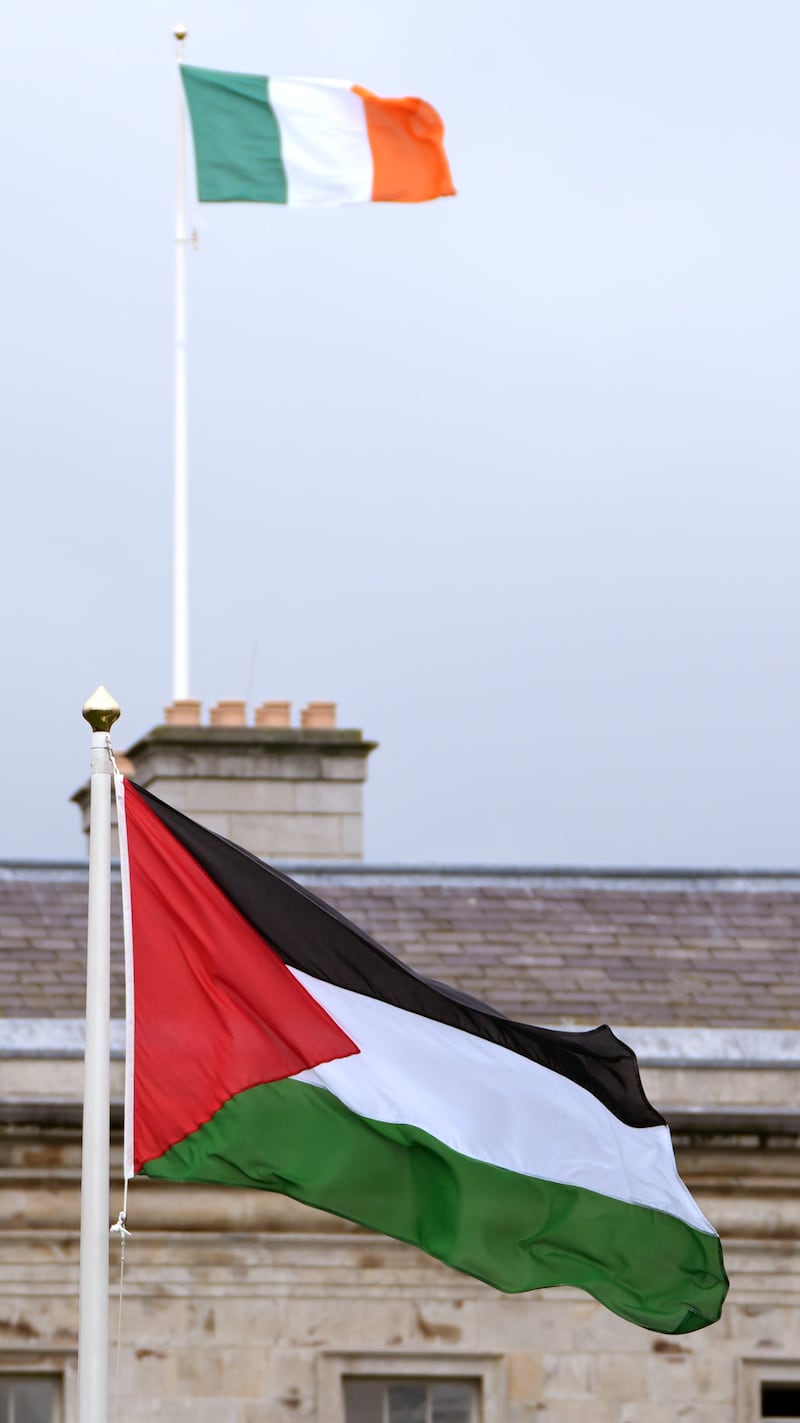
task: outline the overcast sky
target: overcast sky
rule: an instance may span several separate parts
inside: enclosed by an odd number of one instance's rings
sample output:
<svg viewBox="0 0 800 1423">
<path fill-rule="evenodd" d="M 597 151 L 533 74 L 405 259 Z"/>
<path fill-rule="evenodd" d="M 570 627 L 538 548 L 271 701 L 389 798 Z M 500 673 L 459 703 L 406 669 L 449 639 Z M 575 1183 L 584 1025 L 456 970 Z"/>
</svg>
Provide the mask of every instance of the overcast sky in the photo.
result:
<svg viewBox="0 0 800 1423">
<path fill-rule="evenodd" d="M 367 857 L 378 861 L 790 866 L 800 864 L 800 648 L 799 194 L 796 0 L 606 0 L 458 0 L 296 0 L 290 5 L 192 0 L 175 13 L 162 1 L 43 3 L 7 12 L 0 68 L 4 152 L 2 458 L 6 488 L 0 568 L 4 688 L 0 706 L 0 856 L 80 858 L 78 811 L 67 802 L 89 767 L 82 701 L 103 680 L 124 707 L 114 742 L 121 750 L 159 720 L 171 693 L 171 473 L 174 156 L 173 22 L 187 21 L 191 63 L 253 72 L 347 77 L 385 94 L 420 93 L 442 112 L 458 198 L 417 207 L 369 206 L 319 212 L 252 206 L 195 208 L 201 249 L 190 257 L 189 323 L 192 691 L 208 705 L 221 697 L 337 699 L 341 721 L 378 740 L 367 795 Z"/>
</svg>

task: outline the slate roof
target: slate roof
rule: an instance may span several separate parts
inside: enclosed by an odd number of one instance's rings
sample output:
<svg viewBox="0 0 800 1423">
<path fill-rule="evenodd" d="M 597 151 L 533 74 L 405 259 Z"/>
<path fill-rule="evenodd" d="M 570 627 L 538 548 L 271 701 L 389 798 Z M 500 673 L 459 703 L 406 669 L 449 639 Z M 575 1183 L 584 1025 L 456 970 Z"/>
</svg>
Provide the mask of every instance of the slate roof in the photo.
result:
<svg viewBox="0 0 800 1423">
<path fill-rule="evenodd" d="M 535 1022 L 616 1023 L 661 1026 L 800 1028 L 800 875 L 669 872 L 530 871 L 514 869 L 421 870 L 315 866 L 292 870 L 316 892 L 420 972 L 450 982 L 490 1002 L 510 1015 Z M 0 1017 L 79 1017 L 83 1015 L 87 874 L 85 865 L 0 865 Z M 118 876 L 114 888 L 112 1014 L 123 1016 L 121 918 Z"/>
</svg>

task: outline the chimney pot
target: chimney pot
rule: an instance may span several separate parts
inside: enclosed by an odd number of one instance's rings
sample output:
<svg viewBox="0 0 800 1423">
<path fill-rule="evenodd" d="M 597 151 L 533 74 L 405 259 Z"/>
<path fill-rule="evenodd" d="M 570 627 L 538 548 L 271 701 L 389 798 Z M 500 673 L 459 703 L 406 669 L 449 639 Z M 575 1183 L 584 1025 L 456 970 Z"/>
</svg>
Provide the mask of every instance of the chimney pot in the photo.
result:
<svg viewBox="0 0 800 1423">
<path fill-rule="evenodd" d="M 164 720 L 166 725 L 175 726 L 195 726 L 200 724 L 201 716 L 201 701 L 192 699 L 180 699 L 175 701 L 170 705 L 164 708 Z"/>
<path fill-rule="evenodd" d="M 301 711 L 301 727 L 309 729 L 334 729 L 336 725 L 336 702 L 312 701 Z"/>
<path fill-rule="evenodd" d="M 236 727 L 246 725 L 246 704 L 244 700 L 232 699 L 223 699 L 210 709 L 210 723 L 212 727 Z"/>
<path fill-rule="evenodd" d="M 259 727 L 289 727 L 291 723 L 291 701 L 266 701 L 255 709 L 254 717 L 255 725 Z"/>
</svg>

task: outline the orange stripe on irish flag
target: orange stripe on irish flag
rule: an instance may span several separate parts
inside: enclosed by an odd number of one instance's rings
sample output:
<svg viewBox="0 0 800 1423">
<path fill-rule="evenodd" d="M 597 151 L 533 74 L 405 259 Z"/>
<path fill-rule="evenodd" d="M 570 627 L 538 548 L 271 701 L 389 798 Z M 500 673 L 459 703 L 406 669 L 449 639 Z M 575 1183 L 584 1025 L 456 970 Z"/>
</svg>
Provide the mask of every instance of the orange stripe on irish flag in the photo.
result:
<svg viewBox="0 0 800 1423">
<path fill-rule="evenodd" d="M 381 98 L 361 86 L 353 85 L 353 91 L 363 102 L 374 171 L 372 193 L 372 201 L 418 202 L 456 194 L 444 148 L 444 125 L 437 111 L 427 101 L 410 97 L 395 99 Z"/>
</svg>

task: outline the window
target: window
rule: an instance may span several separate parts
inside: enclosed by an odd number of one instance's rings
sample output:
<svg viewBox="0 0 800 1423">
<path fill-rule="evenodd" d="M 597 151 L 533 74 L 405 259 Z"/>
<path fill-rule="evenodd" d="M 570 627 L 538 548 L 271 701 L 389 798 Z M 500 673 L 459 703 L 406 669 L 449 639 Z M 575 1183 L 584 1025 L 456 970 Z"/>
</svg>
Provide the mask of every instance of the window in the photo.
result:
<svg viewBox="0 0 800 1423">
<path fill-rule="evenodd" d="M 376 1351 L 319 1352 L 316 1369 L 317 1417 L 327 1423 L 506 1423 L 507 1403 L 506 1368 L 504 1356 L 435 1349 L 410 1350 L 395 1349 Z"/>
<path fill-rule="evenodd" d="M 800 1382 L 782 1381 L 778 1382 L 761 1382 L 761 1418 L 766 1419 L 780 1419 L 787 1423 L 798 1423 L 800 1419 Z"/>
<path fill-rule="evenodd" d="M 59 1423 L 61 1386 L 59 1378 L 45 1375 L 24 1375 L 0 1374 L 0 1423 Z"/>
<path fill-rule="evenodd" d="M 388 1378 L 343 1378 L 346 1423 L 478 1423 L 479 1381 L 472 1379 L 427 1379 L 398 1377 Z"/>
<path fill-rule="evenodd" d="M 764 1420 L 779 1420 L 783 1423 L 800 1423 L 800 1358 L 777 1359 L 762 1356 L 741 1359 L 739 1365 L 739 1386 L 737 1390 L 737 1423 L 760 1423 Z"/>
<path fill-rule="evenodd" d="M 324 1349 L 317 1353 L 316 1366 L 317 1417 L 328 1423 L 505 1423 L 507 1412 L 507 1384 L 505 1380 L 505 1360 L 501 1353 L 470 1353 L 447 1349 L 354 1349 L 335 1354 Z"/>
</svg>

